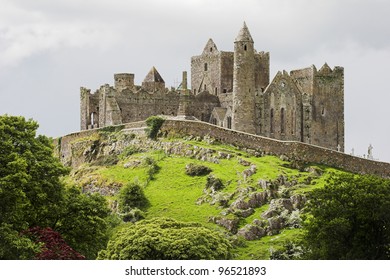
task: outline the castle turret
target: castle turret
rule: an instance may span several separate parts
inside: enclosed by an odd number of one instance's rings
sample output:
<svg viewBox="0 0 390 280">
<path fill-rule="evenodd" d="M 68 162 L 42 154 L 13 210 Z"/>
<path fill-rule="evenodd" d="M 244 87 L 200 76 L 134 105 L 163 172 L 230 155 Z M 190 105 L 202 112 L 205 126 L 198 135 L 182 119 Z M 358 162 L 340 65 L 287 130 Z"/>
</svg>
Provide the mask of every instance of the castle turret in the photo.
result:
<svg viewBox="0 0 390 280">
<path fill-rule="evenodd" d="M 114 74 L 115 88 L 116 90 L 121 91 L 125 90 L 126 89 L 133 89 L 134 87 L 134 74 L 126 73 L 116 73 L 118 74 Z"/>
<path fill-rule="evenodd" d="M 254 134 L 256 133 L 256 130 L 254 120 L 256 119 L 255 108 L 255 59 L 254 42 L 248 29 L 245 22 L 243 26 L 234 42 L 234 58 L 233 81 L 233 99 L 232 122 L 232 129 Z"/>
</svg>

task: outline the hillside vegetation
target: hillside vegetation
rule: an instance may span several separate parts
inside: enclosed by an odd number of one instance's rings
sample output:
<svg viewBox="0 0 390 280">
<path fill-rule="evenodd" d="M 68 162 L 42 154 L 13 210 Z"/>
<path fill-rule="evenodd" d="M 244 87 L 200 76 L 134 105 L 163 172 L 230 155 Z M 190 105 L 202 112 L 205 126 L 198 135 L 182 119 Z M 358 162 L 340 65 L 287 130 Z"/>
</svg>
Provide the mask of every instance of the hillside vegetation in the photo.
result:
<svg viewBox="0 0 390 280">
<path fill-rule="evenodd" d="M 73 170 L 66 180 L 70 183 L 80 186 L 85 193 L 100 193 L 106 197 L 112 210 L 118 213 L 124 222 L 117 226 L 117 231 L 130 222 L 135 222 L 142 219 L 169 218 L 182 222 L 195 222 L 227 237 L 233 245 L 232 259 L 269 259 L 272 253 L 277 251 L 292 243 L 298 244 L 302 236 L 302 215 L 308 196 L 312 190 L 323 187 L 330 174 L 344 172 L 323 166 L 301 166 L 289 162 L 282 158 L 262 154 L 254 150 L 243 150 L 217 143 L 214 139 L 190 137 L 152 140 L 144 136 L 137 136 L 130 131 L 118 131 L 106 129 L 88 137 L 75 140 L 71 145 L 79 150 L 74 150 L 75 156 L 83 154 L 87 162 Z M 145 203 L 130 205 L 126 207 L 121 190 L 131 184 L 138 186 L 137 195 L 141 192 L 145 199 Z"/>
<path fill-rule="evenodd" d="M 124 260 L 147 259 L 390 259 L 390 180 L 370 175 L 357 175 L 318 165 L 311 165 L 294 160 L 290 161 L 284 156 L 278 157 L 267 155 L 260 150 L 240 149 L 220 143 L 208 136 L 161 137 L 165 132 L 160 127 L 164 121 L 155 117 L 146 121 L 148 129 L 139 128 L 127 129 L 123 126 L 109 127 L 70 135 L 53 141 L 57 144 L 54 150 L 50 138 L 36 134 L 38 123 L 21 117 L 0 116 L 0 208 L 0 259 L 120 259 Z"/>
</svg>

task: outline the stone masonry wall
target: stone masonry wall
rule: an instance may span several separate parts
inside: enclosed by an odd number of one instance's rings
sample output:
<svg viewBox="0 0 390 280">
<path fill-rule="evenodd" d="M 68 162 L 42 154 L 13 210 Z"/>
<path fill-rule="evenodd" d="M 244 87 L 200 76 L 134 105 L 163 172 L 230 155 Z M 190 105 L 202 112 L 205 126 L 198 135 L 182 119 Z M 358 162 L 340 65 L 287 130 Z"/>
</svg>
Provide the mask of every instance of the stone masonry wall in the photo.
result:
<svg viewBox="0 0 390 280">
<path fill-rule="evenodd" d="M 187 121 L 166 120 L 161 129 L 162 133 L 166 135 L 184 135 L 209 136 L 225 144 L 230 144 L 239 147 L 259 150 L 267 154 L 279 156 L 283 155 L 288 157 L 291 160 L 296 160 L 304 162 L 322 164 L 342 169 L 353 173 L 377 175 L 386 178 L 390 178 L 390 163 L 369 160 L 353 156 L 332 150 L 300 142 L 290 141 L 281 141 L 269 138 L 259 136 L 226 129 L 206 123 L 201 122 Z"/>
<path fill-rule="evenodd" d="M 369 160 L 356 157 L 332 150 L 300 142 L 290 141 L 282 141 L 227 129 L 203 122 L 184 120 L 170 120 L 166 120 L 161 128 L 162 135 L 167 136 L 184 136 L 191 135 L 203 137 L 206 135 L 215 139 L 222 143 L 236 146 L 242 148 L 254 149 L 270 155 L 281 156 L 285 156 L 291 160 L 296 160 L 308 163 L 322 164 L 345 170 L 353 173 L 377 175 L 386 178 L 390 178 L 390 163 Z M 56 139 L 55 144 L 57 154 L 63 163 L 71 162 L 73 166 L 77 166 L 77 159 L 72 158 L 71 144 L 76 140 L 82 138 L 88 138 L 97 131 L 94 129 L 70 134 L 60 138 Z M 119 129 L 138 130 L 145 128 L 145 121 L 120 125 Z"/>
</svg>

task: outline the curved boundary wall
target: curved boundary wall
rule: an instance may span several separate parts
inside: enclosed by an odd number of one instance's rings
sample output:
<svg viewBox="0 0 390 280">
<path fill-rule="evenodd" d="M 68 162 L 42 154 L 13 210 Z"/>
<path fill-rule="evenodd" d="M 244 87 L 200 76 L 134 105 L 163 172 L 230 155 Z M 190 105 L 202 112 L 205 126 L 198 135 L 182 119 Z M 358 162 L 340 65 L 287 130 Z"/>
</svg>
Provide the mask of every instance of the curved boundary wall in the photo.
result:
<svg viewBox="0 0 390 280">
<path fill-rule="evenodd" d="M 260 136 L 227 129 L 204 122 L 187 120 L 180 120 L 166 119 L 160 130 L 163 135 L 169 137 L 184 136 L 188 136 L 192 135 L 201 137 L 208 136 L 224 144 L 229 144 L 241 148 L 253 149 L 269 155 L 281 156 L 285 156 L 290 160 L 306 163 L 321 164 L 341 169 L 355 173 L 376 175 L 385 178 L 390 178 L 390 163 L 375 161 L 361 158 L 321 147 L 300 142 L 290 141 L 281 141 Z M 86 137 L 96 130 L 88 130 L 70 134 L 60 138 L 61 139 L 56 145 L 60 145 L 58 152 L 63 158 L 66 153 L 70 152 L 70 142 L 77 138 Z M 145 122 L 138 122 L 120 125 L 119 127 L 124 129 L 135 130 L 145 127 Z"/>
</svg>

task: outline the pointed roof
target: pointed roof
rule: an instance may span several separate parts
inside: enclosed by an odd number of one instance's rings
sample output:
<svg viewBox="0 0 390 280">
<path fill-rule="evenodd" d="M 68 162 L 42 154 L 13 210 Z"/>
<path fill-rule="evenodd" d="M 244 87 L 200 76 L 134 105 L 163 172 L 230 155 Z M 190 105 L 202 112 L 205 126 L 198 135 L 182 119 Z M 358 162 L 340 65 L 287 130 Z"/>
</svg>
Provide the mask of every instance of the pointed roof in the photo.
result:
<svg viewBox="0 0 390 280">
<path fill-rule="evenodd" d="M 320 69 L 318 72 L 320 74 L 328 74 L 332 73 L 332 70 L 326 62 L 325 63 Z"/>
<path fill-rule="evenodd" d="M 239 32 L 235 40 L 235 42 L 244 41 L 254 42 L 248 28 L 245 22 L 244 22 L 243 26 Z"/>
<path fill-rule="evenodd" d="M 218 51 L 217 47 L 213 40 L 210 38 L 207 43 L 205 47 L 204 46 L 203 54 L 208 53 L 212 53 L 216 51 Z"/>
<path fill-rule="evenodd" d="M 143 82 L 156 82 L 165 83 L 163 79 L 159 73 L 154 66 L 153 66 L 145 78 Z"/>
</svg>

